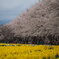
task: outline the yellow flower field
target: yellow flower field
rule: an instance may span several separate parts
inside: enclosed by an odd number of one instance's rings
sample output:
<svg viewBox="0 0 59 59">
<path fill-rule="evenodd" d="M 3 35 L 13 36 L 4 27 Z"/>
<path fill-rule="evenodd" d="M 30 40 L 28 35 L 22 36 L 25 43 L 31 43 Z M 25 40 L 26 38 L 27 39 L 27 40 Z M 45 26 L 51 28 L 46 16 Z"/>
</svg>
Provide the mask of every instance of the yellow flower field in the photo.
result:
<svg viewBox="0 0 59 59">
<path fill-rule="evenodd" d="M 29 45 L 25 44 L 15 44 L 17 45 L 13 44 L 0 44 L 0 59 L 59 59 L 59 45 L 57 46 L 54 45 L 54 46 L 40 45 L 31 45 L 27 44 Z M 4 47 L 4 45 L 5 45 L 5 46 Z"/>
</svg>

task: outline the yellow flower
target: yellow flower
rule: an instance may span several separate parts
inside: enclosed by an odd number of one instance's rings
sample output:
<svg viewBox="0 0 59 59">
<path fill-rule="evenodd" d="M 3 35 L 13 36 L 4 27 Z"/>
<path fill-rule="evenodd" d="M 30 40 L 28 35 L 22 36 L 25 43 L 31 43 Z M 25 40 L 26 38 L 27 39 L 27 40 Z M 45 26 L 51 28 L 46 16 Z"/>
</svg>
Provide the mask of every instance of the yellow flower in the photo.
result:
<svg viewBox="0 0 59 59">
<path fill-rule="evenodd" d="M 58 46 L 54 46 L 40 45 L 31 45 L 27 44 L 29 45 L 25 44 L 5 44 L 1 43 L 0 46 L 1 44 L 0 49 L 0 59 L 50 59 L 48 58 L 53 59 L 59 59 L 59 44 Z M 4 46 L 1 45 L 6 45 Z"/>
</svg>

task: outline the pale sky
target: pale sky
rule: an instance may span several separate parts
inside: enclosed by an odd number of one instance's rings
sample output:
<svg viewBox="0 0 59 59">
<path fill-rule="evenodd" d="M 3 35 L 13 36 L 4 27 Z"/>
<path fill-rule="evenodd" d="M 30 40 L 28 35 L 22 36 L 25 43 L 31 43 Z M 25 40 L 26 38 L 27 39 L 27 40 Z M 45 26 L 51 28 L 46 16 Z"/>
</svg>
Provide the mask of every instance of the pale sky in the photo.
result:
<svg viewBox="0 0 59 59">
<path fill-rule="evenodd" d="M 0 0 L 0 7 L 1 11 L 3 8 L 4 10 L 7 9 L 15 8 L 15 7 L 27 5 L 31 5 L 39 1 L 37 0 Z"/>
<path fill-rule="evenodd" d="M 37 0 L 0 0 L 0 23 L 1 25 L 1 21 L 5 21 L 7 18 L 7 20 L 11 20 L 15 18 L 20 14 L 25 11 L 25 10 L 29 8 L 33 5 L 39 1 Z"/>
</svg>

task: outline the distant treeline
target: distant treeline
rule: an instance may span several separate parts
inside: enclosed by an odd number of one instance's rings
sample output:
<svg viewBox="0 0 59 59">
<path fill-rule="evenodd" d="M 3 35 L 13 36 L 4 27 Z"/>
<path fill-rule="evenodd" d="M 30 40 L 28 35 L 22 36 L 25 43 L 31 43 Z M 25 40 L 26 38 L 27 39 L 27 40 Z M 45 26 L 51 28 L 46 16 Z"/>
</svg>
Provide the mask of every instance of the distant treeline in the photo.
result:
<svg viewBox="0 0 59 59">
<path fill-rule="evenodd" d="M 39 44 L 37 45 L 41 44 L 54 45 L 59 45 L 59 36 L 57 37 L 54 35 L 50 35 L 41 37 L 37 36 L 33 36 L 23 37 L 15 37 L 11 35 L 10 36 L 9 38 L 7 35 L 8 38 L 5 37 L 4 39 L 0 40 L 0 43 L 14 43 L 27 44 Z"/>
</svg>

